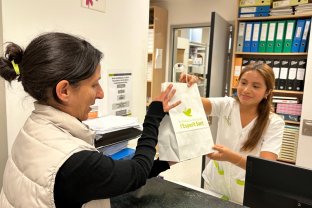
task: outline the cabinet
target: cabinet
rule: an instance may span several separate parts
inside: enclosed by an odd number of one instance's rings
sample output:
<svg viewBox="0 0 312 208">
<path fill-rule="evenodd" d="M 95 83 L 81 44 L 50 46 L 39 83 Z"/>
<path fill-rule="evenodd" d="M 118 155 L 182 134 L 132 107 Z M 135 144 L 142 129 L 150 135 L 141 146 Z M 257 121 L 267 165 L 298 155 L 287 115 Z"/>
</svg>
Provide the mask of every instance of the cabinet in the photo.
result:
<svg viewBox="0 0 312 208">
<path fill-rule="evenodd" d="M 284 22 L 284 27 L 281 33 L 284 39 L 282 42 L 285 48 L 285 40 L 290 31 L 287 22 L 293 22 L 294 26 L 292 38 L 291 37 L 293 43 L 296 32 L 296 27 L 298 23 L 298 20 L 311 20 L 312 15 L 310 14 L 279 16 L 255 17 L 240 17 L 236 19 L 233 44 L 234 49 L 232 59 L 230 90 L 230 95 L 233 95 L 236 91 L 237 79 L 242 68 L 246 64 L 247 60 L 252 61 L 261 61 L 266 63 L 272 67 L 276 77 L 281 78 L 279 82 L 283 81 L 283 83 L 290 83 L 290 84 L 298 78 L 299 68 L 306 70 L 306 66 L 291 66 L 292 61 L 297 62 L 304 61 L 306 62 L 308 58 L 308 54 L 306 51 L 302 52 L 289 52 L 289 50 L 277 49 L 278 40 L 278 24 Z M 299 135 L 300 119 L 296 121 L 285 120 L 286 124 L 281 152 L 278 159 L 285 162 L 294 163 L 296 162 L 297 147 Z M 301 88 L 292 87 L 288 88 L 287 84 L 276 88 L 273 92 L 273 96 L 285 97 L 297 100 L 300 105 L 304 93 L 303 88 L 304 80 L 303 78 Z M 268 48 L 268 39 L 270 38 L 271 22 L 276 23 L 276 27 L 274 37 L 273 50 L 264 50 L 260 49 L 261 38 L 262 32 L 260 28 L 262 27 L 263 23 L 268 23 L 267 32 L 266 45 Z M 249 44 L 256 40 L 258 43 L 258 48 L 257 52 L 241 52 L 249 50 L 244 50 L 244 44 L 248 44 L 245 40 L 248 29 L 247 28 L 248 23 L 256 31 L 259 30 L 258 37 L 251 35 Z M 245 23 L 244 37 L 242 42 L 242 32 L 240 28 Z M 295 69 L 295 77 L 291 79 L 291 68 Z M 280 65 L 275 65 L 273 61 L 281 61 Z M 256 30 L 254 26 L 257 23 L 261 26 Z M 273 103 L 275 113 L 277 104 Z M 288 65 L 283 66 L 282 62 L 284 62 Z M 239 11 L 239 8 L 237 8 L 237 15 Z M 239 0 L 237 5 L 240 5 Z M 266 51 L 272 51 L 270 52 L 264 52 Z"/>
<path fill-rule="evenodd" d="M 161 90 L 161 83 L 165 81 L 166 50 L 167 30 L 168 14 L 166 9 L 155 6 L 150 7 L 149 21 L 149 25 L 148 46 L 148 54 L 147 85 L 147 106 L 152 100 L 152 99 L 159 95 Z"/>
</svg>

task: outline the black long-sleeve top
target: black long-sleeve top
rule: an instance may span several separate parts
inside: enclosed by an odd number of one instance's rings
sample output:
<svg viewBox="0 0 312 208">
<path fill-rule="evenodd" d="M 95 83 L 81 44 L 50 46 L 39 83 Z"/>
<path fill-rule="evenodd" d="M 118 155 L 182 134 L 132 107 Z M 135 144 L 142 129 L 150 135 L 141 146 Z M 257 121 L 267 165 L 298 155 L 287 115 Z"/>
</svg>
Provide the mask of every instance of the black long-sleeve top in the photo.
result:
<svg viewBox="0 0 312 208">
<path fill-rule="evenodd" d="M 54 195 L 55 203 L 57 208 L 68 207 L 74 208 L 75 207 L 79 208 L 85 203 L 92 200 L 108 198 L 132 191 L 144 185 L 149 177 L 157 176 L 161 172 L 170 168 L 167 162 L 156 160 L 154 163 L 154 158 L 156 151 L 155 147 L 158 140 L 158 128 L 161 121 L 165 114 L 161 102 L 152 102 L 145 117 L 143 125 L 143 131 L 141 136 L 138 141 L 134 157 L 130 160 L 113 160 L 99 152 L 86 150 L 73 154 L 61 167 L 57 173 L 54 188 Z"/>
</svg>

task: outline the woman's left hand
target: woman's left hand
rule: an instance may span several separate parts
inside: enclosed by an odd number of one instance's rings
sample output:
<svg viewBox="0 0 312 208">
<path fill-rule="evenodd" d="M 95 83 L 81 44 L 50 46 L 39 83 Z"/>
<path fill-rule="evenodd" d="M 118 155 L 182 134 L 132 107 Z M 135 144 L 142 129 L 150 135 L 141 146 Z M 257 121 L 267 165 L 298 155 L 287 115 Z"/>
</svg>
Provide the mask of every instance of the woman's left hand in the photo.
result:
<svg viewBox="0 0 312 208">
<path fill-rule="evenodd" d="M 211 159 L 219 161 L 227 161 L 231 162 L 233 159 L 235 153 L 233 151 L 226 147 L 222 145 L 215 145 L 214 144 L 213 149 L 217 151 L 212 153 L 211 153 L 206 156 L 209 157 Z"/>
<path fill-rule="evenodd" d="M 169 102 L 172 98 L 177 90 L 173 89 L 173 85 L 171 84 L 169 84 L 165 91 L 161 92 L 161 94 L 153 100 L 162 102 L 163 106 L 164 113 L 165 112 L 169 112 L 169 110 L 175 107 L 181 103 L 181 101 L 180 100 L 175 102 L 176 103 L 170 103 L 169 105 Z"/>
</svg>

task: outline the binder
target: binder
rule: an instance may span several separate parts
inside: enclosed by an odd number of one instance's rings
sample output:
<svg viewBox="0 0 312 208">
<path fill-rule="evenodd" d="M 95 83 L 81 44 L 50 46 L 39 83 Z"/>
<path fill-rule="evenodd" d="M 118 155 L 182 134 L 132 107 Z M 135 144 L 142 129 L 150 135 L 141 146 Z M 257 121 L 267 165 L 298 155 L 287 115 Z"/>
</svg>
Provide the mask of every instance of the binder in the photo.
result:
<svg viewBox="0 0 312 208">
<path fill-rule="evenodd" d="M 294 90 L 297 91 L 303 91 L 304 89 L 304 82 L 306 70 L 306 64 L 307 60 L 303 59 L 305 60 L 300 60 L 298 61 L 298 65 L 296 77 L 294 86 Z"/>
<path fill-rule="evenodd" d="M 288 75 L 289 67 L 289 60 L 282 60 L 280 66 L 279 83 L 279 88 L 277 89 L 282 90 L 286 90 L 286 84 Z"/>
<path fill-rule="evenodd" d="M 300 52 L 305 52 L 306 50 L 307 40 L 310 28 L 311 19 L 306 19 L 305 21 L 305 25 L 302 37 L 300 46 L 299 51 Z"/>
<path fill-rule="evenodd" d="M 278 21 L 277 23 L 277 27 L 275 39 L 274 52 L 275 52 L 279 53 L 283 51 L 283 45 L 285 34 L 285 27 L 286 21 Z"/>
<path fill-rule="evenodd" d="M 259 34 L 260 36 L 260 24 L 262 23 L 258 22 L 254 22 L 253 25 L 253 30 L 252 34 L 251 47 L 250 51 L 253 52 L 258 52 Z"/>
<path fill-rule="evenodd" d="M 295 28 L 295 20 L 287 20 L 286 25 L 286 32 L 284 42 L 283 52 L 288 53 L 290 53 L 292 48 L 292 44 Z"/>
<path fill-rule="evenodd" d="M 249 59 L 247 58 L 243 58 L 242 62 L 242 66 L 241 70 L 245 70 L 244 69 L 248 64 L 249 66 Z"/>
<path fill-rule="evenodd" d="M 239 13 L 239 17 L 262 17 L 269 16 L 269 12 L 257 12 L 253 13 Z"/>
<path fill-rule="evenodd" d="M 264 61 L 265 63 L 266 64 L 270 67 L 273 68 L 273 60 L 269 59 L 267 59 Z"/>
<path fill-rule="evenodd" d="M 265 62 L 265 60 L 261 58 L 257 60 L 257 63 L 262 64 L 266 63 Z"/>
<path fill-rule="evenodd" d="M 253 29 L 253 23 L 251 22 L 246 22 L 244 38 L 243 47 L 243 52 L 250 52 L 251 48 L 251 41 Z"/>
<path fill-rule="evenodd" d="M 245 28 L 246 23 L 244 22 L 240 22 L 238 28 L 238 35 L 237 42 L 236 51 L 238 52 L 242 52 L 243 50 L 243 44 L 244 40 Z"/>
<path fill-rule="evenodd" d="M 239 6 L 242 7 L 257 6 L 270 6 L 272 2 L 272 0 L 240 0 L 240 2 Z"/>
<path fill-rule="evenodd" d="M 238 79 L 241 72 L 243 59 L 242 57 L 236 57 L 234 63 L 234 67 L 233 76 L 232 85 L 233 87 L 237 87 L 238 85 L 239 80 Z"/>
<path fill-rule="evenodd" d="M 286 86 L 286 90 L 290 90 L 290 91 L 294 90 L 295 82 L 297 72 L 298 64 L 298 60 L 291 60 L 290 62 L 288 75 L 287 78 Z"/>
<path fill-rule="evenodd" d="M 251 6 L 249 7 L 243 7 L 239 8 L 239 13 L 243 14 L 244 13 L 266 13 L 270 12 L 270 6 Z"/>
<path fill-rule="evenodd" d="M 253 63 L 257 62 L 257 59 L 251 58 L 249 58 L 249 64 L 253 64 Z"/>
<path fill-rule="evenodd" d="M 268 31 L 268 27 L 269 23 L 267 22 L 262 22 L 261 24 L 260 37 L 259 42 L 259 46 L 258 51 L 261 52 L 266 52 L 266 43 Z"/>
<path fill-rule="evenodd" d="M 274 89 L 279 89 L 279 83 L 280 69 L 280 65 L 281 61 L 279 60 L 274 60 L 272 65 L 272 69 L 274 73 L 275 79 L 275 85 Z"/>
<path fill-rule="evenodd" d="M 267 38 L 266 47 L 266 52 L 272 52 L 274 51 L 275 37 L 276 30 L 277 26 L 276 27 L 277 23 L 278 22 L 272 21 L 270 21 L 269 24 L 269 29 Z"/>
<path fill-rule="evenodd" d="M 305 24 L 305 20 L 301 19 L 297 20 L 297 23 L 294 36 L 293 41 L 292 48 L 292 52 L 299 52 L 300 46 L 301 41 L 304 28 Z"/>
<path fill-rule="evenodd" d="M 280 0 L 278 1 L 274 1 L 273 4 L 272 8 L 278 8 L 287 7 L 294 6 L 302 4 L 306 4 L 310 2 L 308 1 L 312 2 L 309 0 Z"/>
</svg>

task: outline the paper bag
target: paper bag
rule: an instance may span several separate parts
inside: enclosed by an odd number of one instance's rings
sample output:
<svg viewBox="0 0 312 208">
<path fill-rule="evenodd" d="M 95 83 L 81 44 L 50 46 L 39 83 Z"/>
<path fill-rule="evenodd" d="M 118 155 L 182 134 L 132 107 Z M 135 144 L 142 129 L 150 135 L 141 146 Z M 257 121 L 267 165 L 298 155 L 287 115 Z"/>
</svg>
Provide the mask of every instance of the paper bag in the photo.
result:
<svg viewBox="0 0 312 208">
<path fill-rule="evenodd" d="M 176 91 L 174 96 L 170 102 L 174 102 L 181 100 L 182 103 L 178 106 L 170 110 L 168 115 L 164 117 L 160 125 L 159 132 L 158 147 L 160 160 L 179 162 L 198 157 L 212 152 L 213 140 L 207 118 L 203 107 L 197 85 L 195 84 L 188 88 L 186 83 L 171 83 Z M 162 90 L 164 90 L 170 83 L 162 83 Z"/>
</svg>

